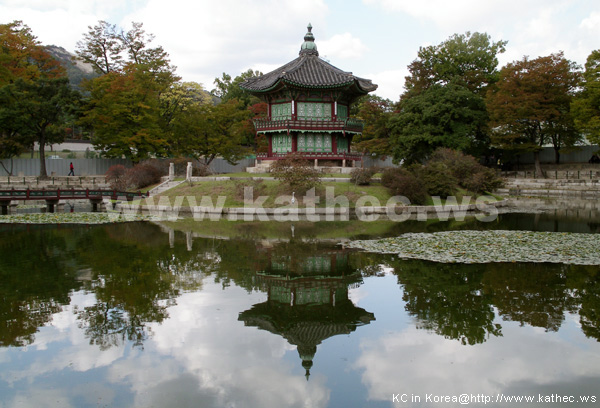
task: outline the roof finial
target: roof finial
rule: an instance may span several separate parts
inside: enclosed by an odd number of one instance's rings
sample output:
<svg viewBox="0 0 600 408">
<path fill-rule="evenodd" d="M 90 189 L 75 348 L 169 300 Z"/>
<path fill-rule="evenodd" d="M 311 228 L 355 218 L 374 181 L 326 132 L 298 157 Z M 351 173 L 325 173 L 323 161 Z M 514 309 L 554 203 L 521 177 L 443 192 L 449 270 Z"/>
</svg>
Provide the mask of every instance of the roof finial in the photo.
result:
<svg viewBox="0 0 600 408">
<path fill-rule="evenodd" d="M 309 23 L 307 27 L 308 31 L 305 35 L 304 38 L 304 42 L 301 47 L 300 54 L 300 55 L 309 54 L 314 54 L 318 56 L 317 46 L 314 42 L 314 36 L 312 32 L 312 25 Z"/>
</svg>

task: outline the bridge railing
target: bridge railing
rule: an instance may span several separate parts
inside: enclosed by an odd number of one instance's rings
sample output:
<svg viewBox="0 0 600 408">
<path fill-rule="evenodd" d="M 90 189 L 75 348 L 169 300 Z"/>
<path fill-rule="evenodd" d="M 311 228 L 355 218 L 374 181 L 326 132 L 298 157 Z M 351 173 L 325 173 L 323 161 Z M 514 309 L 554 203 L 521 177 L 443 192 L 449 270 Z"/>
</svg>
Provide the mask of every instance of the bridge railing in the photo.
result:
<svg viewBox="0 0 600 408">
<path fill-rule="evenodd" d="M 0 190 L 0 200 L 4 201 L 9 200 L 49 200 L 72 199 L 80 199 L 101 200 L 106 197 L 116 200 L 124 198 L 128 201 L 138 198 L 144 198 L 149 196 L 149 193 L 135 192 L 126 192 L 115 190 L 93 189 L 76 189 L 71 189 L 42 190 L 28 189 L 20 189 Z"/>
</svg>

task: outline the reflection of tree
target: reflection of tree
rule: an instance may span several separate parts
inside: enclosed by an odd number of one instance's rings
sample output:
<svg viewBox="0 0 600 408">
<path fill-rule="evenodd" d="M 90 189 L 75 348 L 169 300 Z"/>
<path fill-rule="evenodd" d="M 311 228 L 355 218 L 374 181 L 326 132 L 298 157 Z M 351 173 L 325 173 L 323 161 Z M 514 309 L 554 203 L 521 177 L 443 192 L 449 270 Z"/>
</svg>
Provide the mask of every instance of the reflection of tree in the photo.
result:
<svg viewBox="0 0 600 408">
<path fill-rule="evenodd" d="M 170 248 L 164 234 L 159 233 L 158 228 L 147 224 L 139 223 L 130 223 L 113 226 L 95 227 L 88 236 L 86 241 L 81 243 L 79 250 L 80 259 L 92 269 L 93 275 L 86 288 L 93 291 L 98 303 L 78 311 L 80 327 L 84 328 L 91 344 L 98 344 L 102 349 L 121 344 L 127 340 L 141 346 L 149 334 L 146 326 L 147 322 L 161 322 L 168 317 L 167 308 L 172 305 L 180 290 L 187 287 L 177 287 L 181 283 L 197 288 L 199 281 L 191 282 L 180 278 L 179 263 L 189 257 L 184 245 L 179 245 L 174 248 Z"/>
<path fill-rule="evenodd" d="M 470 265 L 443 264 L 423 261 L 396 261 L 393 265 L 399 282 L 403 287 L 403 299 L 406 303 L 405 307 L 408 313 L 419 319 L 418 327 L 432 331 L 447 338 L 459 340 L 463 344 L 476 344 L 485 342 L 489 335 L 501 336 L 501 325 L 493 323 L 495 317 L 491 297 L 482 292 L 481 273 L 476 266 Z"/>
<path fill-rule="evenodd" d="M 572 290 L 573 296 L 580 305 L 579 314 L 581 327 L 585 335 L 600 341 L 600 269 L 596 266 L 573 266 L 570 272 L 567 276 L 567 286 Z"/>
<path fill-rule="evenodd" d="M 489 335 L 501 336 L 501 325 L 492 323 L 495 317 L 494 306 L 505 321 L 514 321 L 552 331 L 558 331 L 562 324 L 565 312 L 579 313 L 582 330 L 589 337 L 600 339 L 600 272 L 596 266 L 582 266 L 551 264 L 495 263 L 480 265 L 448 264 L 409 260 L 402 261 L 390 260 L 388 264 L 394 268 L 399 282 L 403 287 L 407 311 L 419 319 L 419 327 L 431 330 L 447 338 L 460 340 L 464 344 L 483 343 Z"/>
<path fill-rule="evenodd" d="M 0 240 L 0 303 L 0 346 L 23 346 L 32 343 L 38 328 L 52 321 L 52 315 L 61 311 L 62 306 L 70 302 L 69 293 L 81 285 L 76 278 L 76 266 L 68 262 L 68 258 L 65 254 L 81 234 L 75 231 L 37 228 L 28 229 L 18 227 L 2 227 L 2 240 Z"/>
<path fill-rule="evenodd" d="M 573 298 L 567 293 L 566 282 L 566 277 L 569 267 L 565 265 L 554 265 L 517 263 L 515 264 L 495 264 L 487 265 L 483 283 L 486 293 L 490 295 L 504 320 L 508 320 L 543 328 L 549 331 L 558 331 L 564 319 L 565 310 L 574 311 Z"/>
<path fill-rule="evenodd" d="M 135 346 L 142 346 L 147 337 L 144 322 L 140 320 L 139 315 L 130 320 L 117 305 L 111 305 L 107 302 L 99 302 L 92 306 L 86 307 L 77 315 L 80 321 L 86 323 L 81 323 L 80 327 L 85 325 L 85 334 L 90 340 L 90 344 L 96 344 L 102 349 L 107 349 L 113 346 L 119 346 L 128 340 L 133 341 Z M 166 312 L 162 318 L 166 317 Z"/>
</svg>

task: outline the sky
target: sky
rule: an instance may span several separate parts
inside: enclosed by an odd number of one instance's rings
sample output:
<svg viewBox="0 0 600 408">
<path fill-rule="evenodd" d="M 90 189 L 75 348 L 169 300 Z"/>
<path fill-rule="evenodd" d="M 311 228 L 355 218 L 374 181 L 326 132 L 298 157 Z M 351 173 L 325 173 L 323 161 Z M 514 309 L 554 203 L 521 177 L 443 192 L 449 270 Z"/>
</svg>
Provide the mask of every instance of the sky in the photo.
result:
<svg viewBox="0 0 600 408">
<path fill-rule="evenodd" d="M 372 81 L 379 86 L 374 94 L 397 102 L 402 92 L 408 65 L 417 58 L 419 47 L 439 44 L 453 35 L 468 32 L 486 32 L 493 41 L 508 41 L 505 53 L 499 56 L 499 67 L 527 56 L 533 58 L 563 51 L 566 58 L 582 65 L 593 50 L 600 49 L 600 2 L 596 0 L 307 0 L 6 0 L 0 0 L 0 24 L 22 19 L 44 45 L 59 45 L 73 53 L 89 26 L 104 20 L 128 30 L 133 22 L 142 22 L 147 33 L 156 35 L 153 44 L 160 45 L 169 53 L 171 61 L 184 81 L 200 82 L 209 91 L 214 88 L 214 79 L 226 73 L 234 77 L 249 69 L 267 73 L 297 57 L 309 22 L 313 25 L 313 32 L 320 56 L 339 68 Z"/>
</svg>

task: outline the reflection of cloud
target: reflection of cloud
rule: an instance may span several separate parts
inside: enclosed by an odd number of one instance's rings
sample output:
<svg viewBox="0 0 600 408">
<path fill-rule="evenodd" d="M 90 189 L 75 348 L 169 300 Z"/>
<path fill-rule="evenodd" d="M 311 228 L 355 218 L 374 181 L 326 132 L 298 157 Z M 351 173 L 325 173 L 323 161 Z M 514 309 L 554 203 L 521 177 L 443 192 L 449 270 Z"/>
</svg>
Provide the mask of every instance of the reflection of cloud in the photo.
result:
<svg viewBox="0 0 600 408">
<path fill-rule="evenodd" d="M 560 342 L 556 334 L 545 333 L 542 328 L 518 327 L 518 324 L 504 322 L 503 326 L 504 338 L 490 338 L 485 344 L 467 347 L 412 327 L 400 332 L 364 342 L 362 346 L 362 353 L 357 362 L 357 366 L 364 371 L 363 382 L 368 388 L 370 399 L 388 400 L 393 393 L 404 393 L 424 396 L 430 393 L 441 395 L 456 395 L 461 393 L 486 394 L 492 395 L 501 392 L 509 394 L 525 382 L 532 385 L 527 391 L 531 393 L 540 388 L 567 381 L 577 383 L 577 379 L 600 377 L 600 357 L 596 351 L 580 347 L 575 343 Z"/>
<path fill-rule="evenodd" d="M 287 407 L 325 407 L 329 398 L 329 392 L 324 385 L 324 378 L 317 375 L 308 383 L 302 375 L 299 359 L 296 366 L 291 366 L 281 358 L 287 351 L 295 350 L 284 339 L 266 332 L 246 327 L 237 318 L 238 313 L 248 308 L 251 303 L 258 303 L 265 300 L 265 295 L 259 292 L 249 297 L 243 295 L 244 289 L 229 287 L 228 303 L 224 305 L 220 285 L 210 285 L 201 292 L 184 294 L 177 301 L 177 305 L 169 309 L 170 318 L 161 324 L 151 324 L 154 335 L 151 341 L 146 342 L 145 349 L 151 353 L 132 354 L 129 358 L 116 362 L 110 369 L 110 381 L 116 383 L 129 383 L 136 396 L 136 404 L 142 406 L 150 405 L 158 394 L 164 399 L 177 397 L 181 401 L 214 401 L 208 406 Z M 239 291 L 238 296 L 231 292 Z"/>
<path fill-rule="evenodd" d="M 10 400 L 2 402 L 2 406 L 8 408 L 51 408 L 59 406 L 62 408 L 71 408 L 73 406 L 62 390 L 54 389 L 35 389 L 26 394 L 24 393 L 18 393 L 15 397 Z"/>
<path fill-rule="evenodd" d="M 102 352 L 98 347 L 90 347 L 89 340 L 78 326 L 77 316 L 74 310 L 95 304 L 95 295 L 82 292 L 75 292 L 71 297 L 71 304 L 60 313 L 53 315 L 52 321 L 49 327 L 42 327 L 36 334 L 34 343 L 29 348 L 38 351 L 46 351 L 51 347 L 55 350 L 59 344 L 58 352 L 54 351 L 38 354 L 39 357 L 24 369 L 11 371 L 10 376 L 4 372 L 0 372 L 0 378 L 11 384 L 22 379 L 31 379 L 66 369 L 84 372 L 97 368 L 109 366 L 124 355 L 124 348 L 114 347 Z"/>
<path fill-rule="evenodd" d="M 329 400 L 329 390 L 322 375 L 315 375 L 307 382 L 295 349 L 281 337 L 249 327 L 238 321 L 238 314 L 252 305 L 266 300 L 265 293 L 248 293 L 243 289 L 229 286 L 227 296 L 223 296 L 221 285 L 210 278 L 204 281 L 205 288 L 199 292 L 183 294 L 169 310 L 170 318 L 161 324 L 151 323 L 147 325 L 153 334 L 144 344 L 144 348 L 113 347 L 101 352 L 99 347 L 90 345 L 84 331 L 78 327 L 75 310 L 94 303 L 94 295 L 75 292 L 71 298 L 73 303 L 54 316 L 52 326 L 41 328 L 30 350 L 35 351 L 31 362 L 0 373 L 1 380 L 18 389 L 20 380 L 30 385 L 26 389 L 6 398 L 7 407 L 77 406 L 76 401 L 85 401 L 90 405 L 118 405 L 122 396 L 108 389 L 112 386 L 133 393 L 134 406 L 169 406 L 173 400 L 181 407 L 211 406 L 275 407 L 326 407 Z M 75 386 L 68 381 L 58 384 L 59 377 L 73 375 L 73 371 L 97 380 Z M 9 349 L 2 349 L 1 357 L 11 363 Z M 294 363 L 290 364 L 284 357 L 288 352 L 293 355 Z"/>
</svg>

